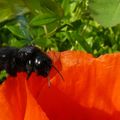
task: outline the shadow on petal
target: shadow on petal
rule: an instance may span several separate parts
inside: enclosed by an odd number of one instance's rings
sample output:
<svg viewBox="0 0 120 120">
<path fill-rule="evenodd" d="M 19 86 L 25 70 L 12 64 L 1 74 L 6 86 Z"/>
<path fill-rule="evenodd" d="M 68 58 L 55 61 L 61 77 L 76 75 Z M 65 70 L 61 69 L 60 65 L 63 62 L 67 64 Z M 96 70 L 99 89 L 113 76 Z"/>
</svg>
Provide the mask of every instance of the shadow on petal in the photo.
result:
<svg viewBox="0 0 120 120">
<path fill-rule="evenodd" d="M 101 110 L 98 110 L 94 108 L 90 108 L 84 107 L 80 105 L 69 97 L 67 96 L 63 93 L 53 86 L 50 88 L 47 87 L 47 84 L 41 91 L 38 98 L 37 99 L 38 102 L 49 118 L 51 120 L 120 120 L 119 111 L 116 115 L 112 115 L 105 112 Z"/>
</svg>

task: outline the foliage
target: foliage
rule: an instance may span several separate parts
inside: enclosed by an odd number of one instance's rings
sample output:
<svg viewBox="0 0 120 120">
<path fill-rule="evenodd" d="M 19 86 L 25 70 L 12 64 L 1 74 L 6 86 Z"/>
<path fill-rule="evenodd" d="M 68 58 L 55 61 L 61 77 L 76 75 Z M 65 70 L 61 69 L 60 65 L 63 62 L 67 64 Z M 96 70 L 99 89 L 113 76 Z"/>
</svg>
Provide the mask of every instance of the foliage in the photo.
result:
<svg viewBox="0 0 120 120">
<path fill-rule="evenodd" d="M 93 54 L 94 56 L 98 56 L 102 54 L 108 53 L 115 52 L 120 50 L 120 40 L 119 42 L 120 35 L 119 28 L 120 30 L 120 25 L 115 25 L 119 23 L 119 5 L 117 0 L 113 2 L 113 0 L 108 1 L 108 0 L 101 1 L 99 0 L 44 0 L 46 1 L 38 0 L 11 0 L 11 2 L 8 0 L 0 0 L 0 46 L 10 46 L 21 47 L 26 45 L 35 44 L 39 45 L 43 50 L 54 50 L 58 51 L 71 50 L 83 50 Z M 96 19 L 99 23 L 95 22 Z M 95 20 L 92 19 L 95 18 Z"/>
<path fill-rule="evenodd" d="M 98 22 L 99 20 L 99 23 L 107 27 L 112 26 L 113 26 L 120 23 L 120 16 L 119 18 L 120 10 L 120 1 L 118 0 L 90 0 L 89 5 L 90 3 L 89 7 L 92 15 Z"/>
</svg>

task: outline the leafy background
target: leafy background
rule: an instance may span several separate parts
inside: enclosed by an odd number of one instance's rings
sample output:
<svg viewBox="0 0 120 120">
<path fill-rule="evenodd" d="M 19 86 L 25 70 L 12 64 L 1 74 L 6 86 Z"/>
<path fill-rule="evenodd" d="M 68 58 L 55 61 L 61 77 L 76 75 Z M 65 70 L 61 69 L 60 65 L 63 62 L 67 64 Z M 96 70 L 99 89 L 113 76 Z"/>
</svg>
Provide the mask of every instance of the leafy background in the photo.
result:
<svg viewBox="0 0 120 120">
<path fill-rule="evenodd" d="M 40 0 L 0 0 L 0 47 L 4 46 L 8 46 L 21 47 L 28 45 L 33 44 L 39 45 L 43 51 L 53 50 L 57 51 L 74 50 L 82 50 L 91 53 L 97 57 L 102 54 L 115 52 L 120 51 L 120 24 L 119 26 L 120 20 L 120 0 L 44 0 L 46 1 Z"/>
</svg>

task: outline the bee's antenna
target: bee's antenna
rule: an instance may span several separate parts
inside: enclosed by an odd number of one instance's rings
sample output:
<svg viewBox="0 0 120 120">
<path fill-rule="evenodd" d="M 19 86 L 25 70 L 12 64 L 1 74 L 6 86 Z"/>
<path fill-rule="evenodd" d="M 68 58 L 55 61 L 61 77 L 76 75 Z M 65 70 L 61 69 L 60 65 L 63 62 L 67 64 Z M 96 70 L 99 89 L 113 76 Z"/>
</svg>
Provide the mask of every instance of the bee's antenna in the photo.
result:
<svg viewBox="0 0 120 120">
<path fill-rule="evenodd" d="M 58 73 L 62 79 L 63 81 L 64 79 L 62 75 L 56 67 L 52 64 L 52 66 Z"/>
</svg>

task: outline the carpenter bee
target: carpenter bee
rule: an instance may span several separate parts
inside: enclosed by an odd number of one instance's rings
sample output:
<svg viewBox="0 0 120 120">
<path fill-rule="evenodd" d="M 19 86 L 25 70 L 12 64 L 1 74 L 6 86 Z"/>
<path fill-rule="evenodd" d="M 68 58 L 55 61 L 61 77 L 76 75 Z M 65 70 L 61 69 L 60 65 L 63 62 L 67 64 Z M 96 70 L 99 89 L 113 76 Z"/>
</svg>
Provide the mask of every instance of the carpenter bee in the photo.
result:
<svg viewBox="0 0 120 120">
<path fill-rule="evenodd" d="M 41 51 L 38 47 L 34 46 L 30 45 L 32 46 L 27 46 L 19 49 L 14 47 L 6 47 L 0 48 L 0 71 L 5 70 L 6 70 L 7 73 L 12 76 L 16 76 L 17 72 L 22 72 L 20 71 L 27 72 L 27 78 L 28 80 L 32 72 L 36 72 L 37 74 L 42 76 L 44 77 L 48 77 L 48 83 L 50 87 L 49 73 L 52 67 L 58 72 L 62 79 L 63 79 L 62 75 L 60 73 L 57 69 L 53 64 L 51 58 L 45 53 Z"/>
</svg>

